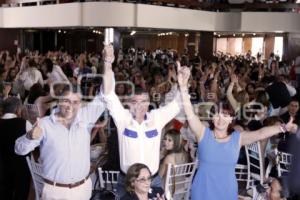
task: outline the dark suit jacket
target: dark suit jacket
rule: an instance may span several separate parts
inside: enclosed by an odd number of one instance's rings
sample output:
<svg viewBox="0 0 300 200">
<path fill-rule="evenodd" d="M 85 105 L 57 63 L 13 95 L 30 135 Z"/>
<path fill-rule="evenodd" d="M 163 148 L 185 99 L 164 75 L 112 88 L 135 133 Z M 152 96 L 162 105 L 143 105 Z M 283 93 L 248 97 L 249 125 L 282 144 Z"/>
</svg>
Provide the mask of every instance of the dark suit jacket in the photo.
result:
<svg viewBox="0 0 300 200">
<path fill-rule="evenodd" d="M 288 90 L 286 86 L 283 82 L 274 82 L 274 83 L 266 88 L 266 90 L 270 98 L 270 100 L 272 104 L 275 109 L 279 107 L 286 107 L 289 103 L 291 99 L 291 97 Z"/>
</svg>

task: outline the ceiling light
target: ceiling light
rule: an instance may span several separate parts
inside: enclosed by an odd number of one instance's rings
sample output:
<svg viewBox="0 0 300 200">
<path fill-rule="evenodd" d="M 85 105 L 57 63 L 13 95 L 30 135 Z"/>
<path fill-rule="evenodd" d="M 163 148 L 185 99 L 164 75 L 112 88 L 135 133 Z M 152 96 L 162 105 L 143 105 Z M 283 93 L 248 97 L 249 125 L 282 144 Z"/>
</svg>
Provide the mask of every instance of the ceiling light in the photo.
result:
<svg viewBox="0 0 300 200">
<path fill-rule="evenodd" d="M 133 31 L 129 34 L 132 36 L 136 34 L 136 31 Z"/>
</svg>

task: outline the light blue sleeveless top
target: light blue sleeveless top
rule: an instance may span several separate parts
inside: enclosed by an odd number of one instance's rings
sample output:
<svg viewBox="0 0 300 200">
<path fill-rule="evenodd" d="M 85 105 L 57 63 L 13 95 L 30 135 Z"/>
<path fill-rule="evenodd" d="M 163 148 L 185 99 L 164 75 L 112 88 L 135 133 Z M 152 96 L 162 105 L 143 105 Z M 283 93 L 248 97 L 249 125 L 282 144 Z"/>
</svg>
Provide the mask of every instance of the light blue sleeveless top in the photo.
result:
<svg viewBox="0 0 300 200">
<path fill-rule="evenodd" d="M 218 142 L 214 137 L 213 131 L 206 127 L 204 135 L 202 139 L 198 145 L 198 154 L 197 156 L 199 161 L 198 165 L 198 169 L 194 178 L 191 191 L 192 200 L 238 200 L 238 187 L 235 174 L 235 167 L 237 163 L 238 158 L 240 149 L 239 144 L 240 133 L 235 131 L 231 134 L 230 139 L 226 142 Z"/>
</svg>

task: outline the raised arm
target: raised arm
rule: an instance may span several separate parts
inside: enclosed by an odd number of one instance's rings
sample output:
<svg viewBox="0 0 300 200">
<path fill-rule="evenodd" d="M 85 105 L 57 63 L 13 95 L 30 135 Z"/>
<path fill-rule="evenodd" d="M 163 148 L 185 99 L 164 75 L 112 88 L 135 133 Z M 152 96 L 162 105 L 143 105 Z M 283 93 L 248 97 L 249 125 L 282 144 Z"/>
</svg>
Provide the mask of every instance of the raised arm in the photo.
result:
<svg viewBox="0 0 300 200">
<path fill-rule="evenodd" d="M 217 94 L 218 90 L 218 82 L 220 71 L 220 69 L 216 66 L 213 68 L 215 69 L 214 72 L 214 77 L 213 82 L 211 86 L 210 91 L 216 94 Z"/>
<path fill-rule="evenodd" d="M 233 93 L 233 88 L 235 84 L 235 82 L 236 84 L 238 80 L 236 75 L 233 74 L 231 77 L 231 82 L 227 89 L 226 95 L 228 100 L 230 104 L 234 110 L 235 112 L 239 109 L 240 105 L 239 102 L 237 102 L 232 93 Z"/>
<path fill-rule="evenodd" d="M 56 65 L 57 72 L 62 79 L 66 82 L 69 82 L 69 80 L 63 71 L 60 66 Z"/>
<path fill-rule="evenodd" d="M 102 53 L 103 55 L 104 61 L 104 65 L 103 86 L 103 90 L 104 98 L 106 102 L 106 105 L 109 111 L 111 116 L 112 116 L 117 127 L 120 127 L 122 123 L 127 123 L 129 119 L 128 115 L 129 113 L 123 106 L 118 97 L 115 93 L 115 83 L 114 74 L 112 70 L 112 64 L 114 60 L 113 46 L 111 45 L 106 45 Z"/>
<path fill-rule="evenodd" d="M 183 107 L 188 121 L 190 127 L 192 131 L 195 135 L 197 139 L 199 142 L 202 138 L 204 133 L 205 127 L 200 120 L 196 114 L 194 113 L 192 105 L 190 101 L 190 97 L 188 93 L 188 82 L 190 75 L 190 70 L 186 67 L 180 67 L 179 62 L 178 65 L 178 77 L 177 77 L 180 89 L 182 100 Z"/>
<path fill-rule="evenodd" d="M 114 50 L 112 45 L 110 44 L 111 45 L 106 45 L 102 53 L 103 54 L 104 68 L 103 85 L 103 89 L 104 95 L 107 95 L 113 91 L 115 87 L 114 80 L 113 81 L 114 74 L 112 70 L 112 63 L 113 63 L 115 58 L 114 55 Z"/>
<path fill-rule="evenodd" d="M 289 122 L 286 124 L 277 125 L 265 127 L 260 129 L 256 131 L 245 131 L 241 133 L 240 142 L 240 146 L 245 145 L 253 143 L 257 141 L 265 139 L 273 136 L 278 134 L 282 132 L 287 132 L 296 133 L 298 127 L 297 125 L 293 123 L 293 118 L 291 118 Z"/>
<path fill-rule="evenodd" d="M 85 121 L 90 124 L 94 124 L 104 111 L 105 109 L 105 103 L 103 98 L 99 93 L 94 99 L 93 101 L 87 104 L 87 106 L 86 106 L 81 109 L 82 113 L 85 117 L 86 120 Z M 106 91 L 109 91 L 105 88 L 110 84 L 107 84 L 107 83 L 112 80 L 108 79 L 106 73 L 109 73 L 109 68 L 111 71 L 111 64 L 113 63 L 114 59 L 114 54 L 112 45 L 107 45 L 109 46 L 105 46 L 103 52 L 103 56 L 105 64 L 105 73 L 103 78 L 104 96 Z M 113 72 L 112 74 L 110 77 L 112 77 L 113 76 Z"/>
</svg>

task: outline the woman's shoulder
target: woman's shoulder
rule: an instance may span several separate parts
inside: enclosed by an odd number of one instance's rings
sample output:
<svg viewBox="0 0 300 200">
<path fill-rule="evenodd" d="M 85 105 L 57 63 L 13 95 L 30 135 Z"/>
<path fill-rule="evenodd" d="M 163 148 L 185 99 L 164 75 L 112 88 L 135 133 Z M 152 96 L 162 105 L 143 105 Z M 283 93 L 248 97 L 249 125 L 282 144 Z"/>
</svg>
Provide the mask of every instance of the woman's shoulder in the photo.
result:
<svg viewBox="0 0 300 200">
<path fill-rule="evenodd" d="M 166 155 L 164 159 L 164 163 L 169 164 L 167 163 L 175 164 L 175 159 L 176 153 L 171 153 L 167 155 Z"/>
</svg>

